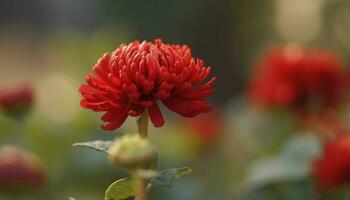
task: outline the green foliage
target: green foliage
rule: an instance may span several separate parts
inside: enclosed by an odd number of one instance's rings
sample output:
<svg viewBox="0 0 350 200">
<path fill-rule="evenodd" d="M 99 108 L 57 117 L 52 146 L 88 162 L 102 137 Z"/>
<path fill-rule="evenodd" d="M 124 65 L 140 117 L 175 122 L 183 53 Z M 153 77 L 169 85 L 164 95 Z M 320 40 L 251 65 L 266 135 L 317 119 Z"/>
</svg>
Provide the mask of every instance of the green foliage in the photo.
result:
<svg viewBox="0 0 350 200">
<path fill-rule="evenodd" d="M 106 191 L 105 196 L 105 200 L 124 200 L 135 196 L 135 192 L 133 186 L 133 182 L 131 178 L 126 178 L 118 180 L 110 185 Z"/>
<path fill-rule="evenodd" d="M 278 154 L 276 155 L 265 158 L 257 162 L 250 168 L 246 182 L 247 190 L 240 199 L 245 200 L 265 200 L 276 199 L 283 200 L 306 199 L 311 200 L 318 199 L 314 192 L 314 188 L 313 183 L 310 179 L 310 171 L 315 158 L 319 155 L 321 148 L 319 138 L 309 133 L 305 133 L 299 132 L 289 137 L 289 138 L 281 147 Z"/>
<path fill-rule="evenodd" d="M 243 195 L 238 199 L 245 200 L 269 200 L 273 199 L 284 200 L 295 200 L 299 199 L 312 200 L 318 200 L 319 198 L 315 195 L 313 186 L 311 181 L 307 179 L 301 179 L 299 180 L 290 181 L 284 182 L 277 182 L 259 187 L 252 188 Z M 334 199 L 330 198 L 326 200 Z"/>
<path fill-rule="evenodd" d="M 182 167 L 184 168 L 179 168 L 169 169 L 163 170 L 158 177 L 156 177 L 150 180 L 150 184 L 152 185 L 156 185 L 168 187 L 172 187 L 173 184 L 175 180 L 183 176 L 192 172 L 192 169 L 188 167 Z"/>
<path fill-rule="evenodd" d="M 73 146 L 84 147 L 85 147 L 96 150 L 97 151 L 102 151 L 108 153 L 109 148 L 113 145 L 113 142 L 111 141 L 105 141 L 95 140 L 97 141 L 85 142 L 81 143 L 77 143 L 73 144 Z"/>
<path fill-rule="evenodd" d="M 153 170 L 142 170 L 137 173 L 140 173 L 148 179 L 151 178 L 148 185 L 148 189 L 149 189 L 153 186 L 155 186 L 160 185 L 158 186 L 172 187 L 173 184 L 175 180 L 183 176 L 192 172 L 192 169 L 188 167 L 184 167 L 182 168 L 166 169 L 159 173 Z M 124 200 L 135 196 L 135 192 L 133 186 L 133 182 L 131 178 L 126 178 L 118 180 L 110 185 L 106 191 L 105 196 L 105 200 Z"/>
<path fill-rule="evenodd" d="M 257 162 L 252 166 L 248 172 L 247 185 L 254 187 L 267 185 L 282 181 L 286 182 L 298 180 L 303 179 L 308 177 L 314 160 L 319 154 L 321 150 L 320 142 L 318 138 L 313 135 L 305 133 L 298 133 L 289 138 L 282 147 L 279 154 L 265 158 Z"/>
<path fill-rule="evenodd" d="M 320 200 L 340 200 L 346 200 L 350 199 L 350 185 L 348 184 L 347 184 L 343 186 L 339 186 L 336 188 L 331 189 L 333 190 L 324 190 L 321 192 L 320 193 Z"/>
<path fill-rule="evenodd" d="M 188 174 L 192 172 L 192 169 L 189 167 L 182 167 L 184 168 L 180 168 L 176 169 L 176 179 L 181 178 L 183 176 Z"/>
</svg>

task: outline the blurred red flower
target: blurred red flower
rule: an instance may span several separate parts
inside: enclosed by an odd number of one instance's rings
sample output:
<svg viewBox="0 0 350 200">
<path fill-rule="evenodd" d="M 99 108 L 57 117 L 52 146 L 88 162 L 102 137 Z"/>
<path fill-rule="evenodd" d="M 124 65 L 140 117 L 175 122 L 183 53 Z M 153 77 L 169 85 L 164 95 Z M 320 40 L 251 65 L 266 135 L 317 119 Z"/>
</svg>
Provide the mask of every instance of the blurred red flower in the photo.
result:
<svg viewBox="0 0 350 200">
<path fill-rule="evenodd" d="M 40 189 L 43 185 L 46 177 L 44 168 L 39 158 L 16 147 L 7 145 L 0 148 L 0 190 L 36 190 Z"/>
<path fill-rule="evenodd" d="M 249 98 L 255 103 L 271 107 L 275 106 L 280 107 L 287 107 L 295 109 L 299 112 L 320 112 L 324 111 L 328 108 L 338 105 L 344 96 L 347 85 L 347 77 L 346 73 L 342 68 L 342 64 L 338 57 L 330 52 L 324 50 L 314 49 L 304 49 L 295 45 L 288 45 L 284 47 L 277 47 L 272 49 L 266 53 L 258 64 L 257 70 L 253 74 L 250 80 L 248 90 Z"/>
<path fill-rule="evenodd" d="M 319 188 L 323 190 L 335 189 L 342 186 L 346 185 L 350 183 L 350 135 L 346 134 L 340 134 L 335 141 L 330 141 L 324 145 L 324 151 L 322 157 L 318 159 L 315 163 L 313 173 L 317 181 Z"/>
<path fill-rule="evenodd" d="M 18 112 L 23 112 L 29 109 L 33 103 L 33 99 L 34 93 L 32 87 L 26 84 L 25 86 L 24 84 L 11 88 L 0 89 L 0 107 L 4 112 L 12 114 L 18 114 Z"/>
<path fill-rule="evenodd" d="M 189 128 L 194 135 L 199 139 L 200 145 L 201 145 L 206 148 L 210 145 L 215 143 L 220 137 L 223 134 L 225 125 L 223 116 L 220 113 L 216 112 L 211 112 L 209 113 L 203 114 L 193 119 L 184 121 L 184 125 Z"/>
<path fill-rule="evenodd" d="M 193 58 L 189 47 L 185 45 L 182 46 L 163 43 L 159 38 L 154 43 L 145 41 L 141 42 L 135 41 L 127 45 L 123 44 L 118 47 L 112 54 L 106 53 L 104 55 L 93 68 L 94 74 L 85 76 L 87 84 L 81 85 L 79 90 L 83 96 L 81 102 L 81 106 L 96 111 L 103 111 L 107 112 L 100 118 L 108 124 L 101 126 L 106 130 L 113 130 L 119 128 L 128 116 L 140 116 L 146 109 L 154 126 L 159 127 L 165 123 L 161 112 L 156 101 L 162 101 L 167 108 L 185 117 L 193 117 L 199 114 L 210 110 L 204 98 L 213 92 L 213 88 L 216 78 L 212 78 L 204 84 L 200 85 L 209 75 L 211 68 L 204 65 L 202 60 Z"/>
</svg>

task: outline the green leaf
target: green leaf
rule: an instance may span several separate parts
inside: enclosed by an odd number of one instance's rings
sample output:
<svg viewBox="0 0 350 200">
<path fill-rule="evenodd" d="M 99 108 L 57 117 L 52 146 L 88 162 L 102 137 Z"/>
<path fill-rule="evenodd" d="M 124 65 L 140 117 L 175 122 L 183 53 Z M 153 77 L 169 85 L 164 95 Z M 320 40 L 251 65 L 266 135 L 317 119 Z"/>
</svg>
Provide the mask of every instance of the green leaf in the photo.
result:
<svg viewBox="0 0 350 200">
<path fill-rule="evenodd" d="M 183 176 L 192 172 L 192 169 L 188 167 L 184 167 L 182 168 L 167 169 L 159 173 L 153 170 L 140 170 L 138 171 L 139 175 L 142 174 L 143 176 L 152 177 L 156 176 L 155 178 L 151 179 L 148 185 L 147 189 L 150 189 L 152 186 L 157 185 L 168 187 L 172 186 L 174 181 L 179 178 Z M 125 200 L 127 199 L 135 196 L 135 190 L 134 192 L 133 182 L 131 178 L 126 178 L 118 180 L 110 185 L 106 191 L 104 200 Z"/>
<path fill-rule="evenodd" d="M 185 167 L 181 168 L 178 168 L 176 172 L 176 179 L 180 178 L 185 175 L 186 175 L 192 172 L 192 169 L 189 167 Z"/>
<path fill-rule="evenodd" d="M 73 146 L 84 147 L 90 148 L 98 151 L 102 151 L 108 153 L 108 149 L 113 145 L 113 141 L 105 141 L 95 140 L 97 141 L 85 142 L 81 143 L 77 143 L 73 144 Z"/>
<path fill-rule="evenodd" d="M 280 181 L 288 182 L 303 179 L 309 176 L 310 172 L 310 167 L 314 161 L 315 157 L 320 154 L 321 150 L 321 146 L 319 138 L 314 135 L 305 133 L 298 133 L 300 134 L 295 134 L 288 139 L 282 147 L 279 154 L 274 156 L 268 157 L 261 160 L 256 161 L 248 171 L 248 175 L 246 178 L 246 185 L 249 187 L 263 187 L 261 186 L 282 182 Z"/>
<path fill-rule="evenodd" d="M 255 199 L 264 200 L 269 200 L 273 199 L 278 200 L 294 200 L 298 199 L 311 200 L 334 200 L 332 199 L 346 200 L 341 198 L 331 198 L 333 197 L 322 199 L 326 194 L 322 194 L 320 199 L 316 193 L 313 182 L 308 178 L 297 180 L 277 183 L 273 183 L 258 187 L 248 187 L 244 192 L 240 194 L 240 200 L 251 200 Z"/>
<path fill-rule="evenodd" d="M 105 196 L 105 200 L 124 200 L 135 196 L 135 192 L 133 186 L 133 181 L 130 179 L 132 178 L 126 178 L 118 180 L 110 185 L 106 191 Z"/>
<path fill-rule="evenodd" d="M 168 187 L 172 187 L 173 184 L 175 180 L 183 176 L 192 172 L 192 169 L 188 167 L 184 167 L 182 168 L 178 168 L 163 170 L 158 177 L 151 179 L 150 184 L 154 185 L 158 185 Z"/>
</svg>

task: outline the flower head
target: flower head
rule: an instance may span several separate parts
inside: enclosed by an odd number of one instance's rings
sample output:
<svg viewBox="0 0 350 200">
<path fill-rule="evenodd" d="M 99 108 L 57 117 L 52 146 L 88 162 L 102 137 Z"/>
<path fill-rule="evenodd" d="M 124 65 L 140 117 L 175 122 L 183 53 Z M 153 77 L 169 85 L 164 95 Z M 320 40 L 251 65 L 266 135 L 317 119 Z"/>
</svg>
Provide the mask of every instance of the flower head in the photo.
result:
<svg viewBox="0 0 350 200">
<path fill-rule="evenodd" d="M 25 189 L 36 190 L 42 187 L 44 183 L 46 175 L 42 164 L 39 158 L 32 154 L 26 152 L 13 146 L 6 145 L 0 148 L 0 190 L 20 190 Z"/>
<path fill-rule="evenodd" d="M 274 107 L 288 107 L 303 112 L 312 112 L 314 111 L 321 112 L 331 107 L 337 106 L 343 98 L 347 83 L 346 76 L 340 61 L 337 56 L 327 51 L 314 49 L 304 49 L 298 46 L 293 46 L 289 45 L 282 48 L 275 48 L 269 51 L 258 65 L 257 69 L 250 80 L 249 91 L 249 96 L 252 101 L 265 106 Z"/>
<path fill-rule="evenodd" d="M 1 89 L 0 90 L 0 109 L 4 111 L 6 113 L 13 115 L 17 115 L 24 112 L 28 110 L 33 103 L 33 99 L 34 93 L 32 87 L 31 87 L 27 85 L 21 85 L 19 86 L 11 88 Z"/>
<path fill-rule="evenodd" d="M 346 134 L 340 134 L 336 140 L 328 143 L 324 147 L 324 151 L 322 157 L 315 162 L 313 173 L 317 181 L 319 188 L 325 190 L 333 189 L 349 184 L 350 182 L 350 135 Z"/>
<path fill-rule="evenodd" d="M 108 124 L 101 126 L 106 130 L 113 130 L 119 128 L 127 118 L 129 116 L 138 116 L 147 110 L 154 126 L 159 127 L 165 123 L 161 112 L 158 106 L 158 102 L 161 101 L 169 109 L 185 117 L 193 117 L 199 114 L 210 110 L 204 98 L 212 93 L 215 77 L 204 84 L 200 85 L 209 75 L 211 68 L 205 66 L 202 60 L 193 58 L 189 47 L 185 45 L 182 46 L 163 43 L 159 38 L 154 43 L 145 41 L 141 42 L 137 41 L 132 42 L 128 45 L 122 44 L 111 54 L 105 53 L 93 68 L 94 74 L 88 74 L 86 77 L 86 84 L 80 86 L 80 91 L 83 96 L 81 102 L 81 106 L 96 111 L 102 111 L 107 112 L 100 118 Z"/>
</svg>

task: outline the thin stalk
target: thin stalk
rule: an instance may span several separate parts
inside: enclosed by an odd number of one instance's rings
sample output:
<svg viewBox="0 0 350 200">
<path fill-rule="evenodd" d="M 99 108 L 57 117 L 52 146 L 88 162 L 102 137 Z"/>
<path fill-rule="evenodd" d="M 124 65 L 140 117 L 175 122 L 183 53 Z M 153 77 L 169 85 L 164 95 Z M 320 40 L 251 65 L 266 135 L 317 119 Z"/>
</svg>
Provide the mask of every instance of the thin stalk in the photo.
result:
<svg viewBox="0 0 350 200">
<path fill-rule="evenodd" d="M 136 195 L 135 200 L 147 200 L 146 182 L 143 178 L 138 175 L 137 172 L 134 172 L 134 176 L 133 174 L 134 179 L 135 193 Z"/>
<path fill-rule="evenodd" d="M 137 121 L 139 133 L 141 137 L 146 138 L 147 138 L 148 134 L 148 112 L 146 109 Z"/>
<path fill-rule="evenodd" d="M 136 171 L 133 173 L 135 192 L 136 195 L 135 200 L 147 200 L 146 182 L 143 178 L 138 175 Z M 138 128 L 139 133 L 142 138 L 147 138 L 148 134 L 148 112 L 146 109 L 143 114 L 140 117 L 137 122 Z"/>
</svg>

